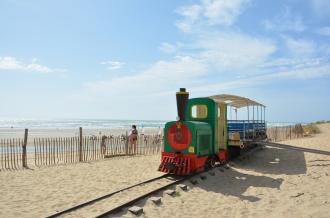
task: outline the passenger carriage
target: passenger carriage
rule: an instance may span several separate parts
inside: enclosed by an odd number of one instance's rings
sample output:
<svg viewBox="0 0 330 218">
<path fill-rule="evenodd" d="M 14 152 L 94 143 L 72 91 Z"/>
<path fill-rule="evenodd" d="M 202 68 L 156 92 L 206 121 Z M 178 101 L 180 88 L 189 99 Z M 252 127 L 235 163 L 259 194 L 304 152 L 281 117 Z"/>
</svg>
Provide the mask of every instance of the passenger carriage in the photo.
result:
<svg viewBox="0 0 330 218">
<path fill-rule="evenodd" d="M 177 121 L 172 121 L 165 124 L 164 137 L 164 149 L 162 153 L 161 163 L 158 170 L 167 173 L 172 173 L 180 175 L 187 175 L 193 172 L 202 171 L 207 168 L 214 167 L 216 162 L 225 163 L 231 158 L 240 154 L 242 150 L 246 150 L 257 142 L 266 139 L 265 106 L 257 102 L 250 99 L 233 95 L 217 95 L 206 97 L 189 99 L 189 93 L 183 88 L 176 93 L 177 101 L 178 117 Z M 237 120 L 237 111 L 246 109 L 246 119 Z M 235 117 L 233 119 L 233 112 Z"/>
</svg>

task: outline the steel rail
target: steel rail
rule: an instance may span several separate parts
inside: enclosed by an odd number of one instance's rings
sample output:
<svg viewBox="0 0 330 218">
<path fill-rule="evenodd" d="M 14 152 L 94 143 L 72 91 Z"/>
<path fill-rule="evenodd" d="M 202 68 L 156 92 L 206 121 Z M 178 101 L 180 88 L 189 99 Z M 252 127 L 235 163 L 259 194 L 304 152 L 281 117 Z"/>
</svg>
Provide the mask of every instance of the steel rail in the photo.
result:
<svg viewBox="0 0 330 218">
<path fill-rule="evenodd" d="M 330 151 L 328 151 L 313 149 L 300 147 L 289 145 L 277 143 L 269 142 L 259 142 L 257 143 L 266 146 L 278 148 L 285 149 L 300 151 L 305 152 L 318 154 L 325 155 L 330 155 Z"/>
<path fill-rule="evenodd" d="M 171 186 L 179 183 L 186 180 L 191 178 L 202 173 L 204 173 L 208 171 L 204 171 L 202 172 L 196 173 L 188 176 L 182 177 L 177 180 L 174 181 L 161 187 L 148 192 L 140 196 L 128 201 L 127 202 L 109 210 L 106 212 L 95 217 L 98 218 L 104 218 L 117 213 L 121 211 L 122 209 L 127 207 L 153 194 L 163 190 Z"/>
<path fill-rule="evenodd" d="M 110 197 L 118 193 L 135 187 L 158 180 L 164 178 L 169 177 L 170 174 L 166 174 L 164 175 L 147 180 L 133 185 L 116 191 L 112 192 L 102 196 L 88 201 L 83 203 L 61 211 L 46 217 L 47 218 L 54 218 L 63 215 L 81 208 L 94 203 Z"/>
</svg>

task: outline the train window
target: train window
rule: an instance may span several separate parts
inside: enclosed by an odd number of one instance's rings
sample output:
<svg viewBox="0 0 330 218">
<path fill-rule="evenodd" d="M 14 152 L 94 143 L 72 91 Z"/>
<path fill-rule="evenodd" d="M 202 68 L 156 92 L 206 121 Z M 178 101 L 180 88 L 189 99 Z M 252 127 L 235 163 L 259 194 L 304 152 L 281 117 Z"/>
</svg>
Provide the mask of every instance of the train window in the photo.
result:
<svg viewBox="0 0 330 218">
<path fill-rule="evenodd" d="M 191 117 L 194 118 L 199 118 L 197 119 L 203 118 L 207 118 L 207 112 L 208 110 L 207 105 L 193 105 L 191 108 Z"/>
</svg>

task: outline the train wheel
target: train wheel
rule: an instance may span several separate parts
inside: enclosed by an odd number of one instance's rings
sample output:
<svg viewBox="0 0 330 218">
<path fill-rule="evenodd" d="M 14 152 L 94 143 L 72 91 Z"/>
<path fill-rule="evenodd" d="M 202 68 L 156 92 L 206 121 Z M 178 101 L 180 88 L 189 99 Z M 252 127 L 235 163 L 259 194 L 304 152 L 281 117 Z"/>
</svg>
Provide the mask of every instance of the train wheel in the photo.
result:
<svg viewBox="0 0 330 218">
<path fill-rule="evenodd" d="M 217 158 L 214 156 L 210 156 L 207 160 L 205 166 L 206 171 L 207 169 L 211 169 L 215 167 L 216 165 Z"/>
<path fill-rule="evenodd" d="M 240 155 L 240 151 L 241 151 L 240 147 L 234 147 L 230 146 L 228 149 L 229 153 L 229 159 L 233 159 L 239 156 Z"/>
</svg>

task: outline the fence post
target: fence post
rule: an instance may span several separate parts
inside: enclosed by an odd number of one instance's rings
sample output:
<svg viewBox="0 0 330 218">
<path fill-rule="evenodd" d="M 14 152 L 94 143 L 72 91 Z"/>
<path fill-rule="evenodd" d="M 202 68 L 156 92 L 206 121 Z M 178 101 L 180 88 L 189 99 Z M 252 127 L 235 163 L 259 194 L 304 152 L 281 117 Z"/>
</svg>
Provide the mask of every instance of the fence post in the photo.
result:
<svg viewBox="0 0 330 218">
<path fill-rule="evenodd" d="M 128 142 L 129 144 L 128 140 L 129 142 L 128 137 L 128 133 L 126 130 L 125 139 L 125 152 L 127 156 L 129 152 L 128 149 Z"/>
<path fill-rule="evenodd" d="M 82 127 L 79 127 L 79 162 L 82 162 L 82 143 L 83 145 L 82 140 L 83 140 L 82 133 Z"/>
<path fill-rule="evenodd" d="M 290 141 L 291 139 L 292 129 L 292 125 L 290 125 Z"/>
<path fill-rule="evenodd" d="M 275 128 L 275 143 L 277 141 L 278 129 L 277 125 Z"/>
<path fill-rule="evenodd" d="M 24 138 L 22 150 L 22 166 L 25 168 L 27 168 L 27 151 L 26 146 L 27 148 L 28 133 L 28 129 L 25 129 Z"/>
<path fill-rule="evenodd" d="M 107 137 L 104 135 L 103 137 L 102 135 L 101 142 L 101 154 L 103 155 L 103 159 L 105 157 L 106 153 L 106 141 Z"/>
</svg>

